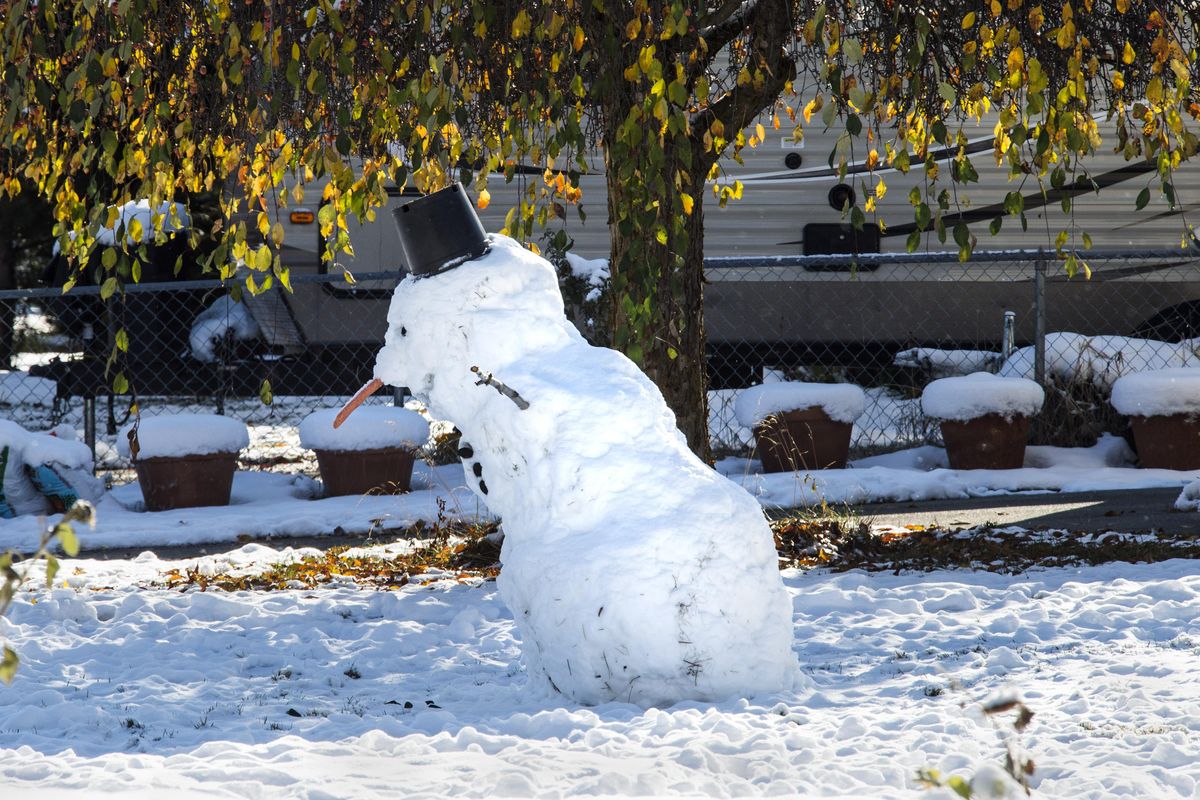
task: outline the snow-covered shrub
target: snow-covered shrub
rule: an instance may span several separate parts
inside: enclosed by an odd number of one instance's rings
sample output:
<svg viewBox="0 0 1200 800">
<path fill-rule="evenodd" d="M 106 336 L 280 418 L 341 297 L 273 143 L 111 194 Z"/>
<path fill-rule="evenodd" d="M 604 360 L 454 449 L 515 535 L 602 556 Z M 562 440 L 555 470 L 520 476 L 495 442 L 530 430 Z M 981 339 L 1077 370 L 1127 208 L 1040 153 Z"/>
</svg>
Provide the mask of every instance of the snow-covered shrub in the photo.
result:
<svg viewBox="0 0 1200 800">
<path fill-rule="evenodd" d="M 610 314 L 610 276 L 608 259 L 586 259 L 573 253 L 550 246 L 545 257 L 554 265 L 558 278 L 567 317 L 590 343 L 599 346 L 611 345 Z"/>
</svg>

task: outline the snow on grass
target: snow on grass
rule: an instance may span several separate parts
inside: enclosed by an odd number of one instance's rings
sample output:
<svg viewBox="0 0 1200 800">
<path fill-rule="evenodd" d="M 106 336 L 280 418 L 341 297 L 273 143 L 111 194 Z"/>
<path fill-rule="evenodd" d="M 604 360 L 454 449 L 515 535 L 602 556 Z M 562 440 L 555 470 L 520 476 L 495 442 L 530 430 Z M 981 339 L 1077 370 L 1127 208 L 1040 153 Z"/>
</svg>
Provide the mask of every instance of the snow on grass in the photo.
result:
<svg viewBox="0 0 1200 800">
<path fill-rule="evenodd" d="M 1031 781 L 1038 798 L 1194 797 L 1200 778 L 1193 745 L 1200 732 L 1200 642 L 1194 625 L 1200 582 L 1190 561 L 1033 571 L 1016 577 L 954 570 L 915 574 L 787 572 L 798 656 L 814 686 L 810 691 L 645 710 L 615 702 L 587 708 L 538 691 L 521 672 L 516 627 L 492 585 L 443 582 L 389 592 L 342 587 L 305 591 L 208 593 L 139 588 L 170 570 L 211 561 L 165 562 L 148 554 L 129 562 L 66 561 L 62 574 L 73 587 L 22 595 L 1 631 L 23 655 L 15 684 L 0 690 L 0 782 L 16 797 L 63 793 L 288 797 L 405 796 L 689 796 L 934 797 L 917 789 L 915 775 L 921 767 L 968 775 L 1003 758 L 999 738 L 977 705 L 999 691 L 1017 690 L 1036 715 L 1020 744 L 1039 766 Z M 223 558 L 240 565 L 298 555 L 250 545 Z"/>
</svg>

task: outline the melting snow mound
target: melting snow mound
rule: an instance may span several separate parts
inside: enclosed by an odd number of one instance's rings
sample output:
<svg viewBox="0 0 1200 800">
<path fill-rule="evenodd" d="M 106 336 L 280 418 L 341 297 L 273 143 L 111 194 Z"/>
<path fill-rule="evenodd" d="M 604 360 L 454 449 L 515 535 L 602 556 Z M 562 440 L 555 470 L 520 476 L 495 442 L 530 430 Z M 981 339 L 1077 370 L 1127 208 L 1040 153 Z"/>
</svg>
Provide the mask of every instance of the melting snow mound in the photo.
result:
<svg viewBox="0 0 1200 800">
<path fill-rule="evenodd" d="M 503 520 L 505 535 L 498 588 L 520 628 L 523 657 L 533 681 L 582 703 L 621 701 L 647 706 L 768 693 L 793 688 L 799 674 L 792 648 L 791 604 L 780 577 L 772 535 L 757 503 L 748 493 L 701 462 L 690 451 L 658 389 L 621 353 L 588 345 L 565 316 L 553 266 L 506 237 L 492 235 L 489 253 L 446 272 L 423 278 L 407 277 L 396 289 L 389 312 L 389 328 L 374 374 L 388 385 L 405 385 L 438 416 L 454 421 L 463 433 L 461 451 L 469 483 Z"/>
</svg>

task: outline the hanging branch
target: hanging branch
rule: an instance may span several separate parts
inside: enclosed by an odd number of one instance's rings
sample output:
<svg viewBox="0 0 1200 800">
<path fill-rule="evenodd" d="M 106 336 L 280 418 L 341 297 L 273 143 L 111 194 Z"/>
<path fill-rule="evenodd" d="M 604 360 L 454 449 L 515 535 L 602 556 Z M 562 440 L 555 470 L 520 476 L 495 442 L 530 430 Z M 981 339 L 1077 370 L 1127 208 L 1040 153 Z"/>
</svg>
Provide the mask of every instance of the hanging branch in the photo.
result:
<svg viewBox="0 0 1200 800">
<path fill-rule="evenodd" d="M 521 410 L 526 410 L 531 406 L 518 392 L 493 377 L 491 373 L 483 374 L 480 370 L 478 366 L 471 366 L 471 372 L 480 376 L 474 385 L 488 385 L 493 387 L 501 394 L 513 401 L 516 406 Z"/>
</svg>

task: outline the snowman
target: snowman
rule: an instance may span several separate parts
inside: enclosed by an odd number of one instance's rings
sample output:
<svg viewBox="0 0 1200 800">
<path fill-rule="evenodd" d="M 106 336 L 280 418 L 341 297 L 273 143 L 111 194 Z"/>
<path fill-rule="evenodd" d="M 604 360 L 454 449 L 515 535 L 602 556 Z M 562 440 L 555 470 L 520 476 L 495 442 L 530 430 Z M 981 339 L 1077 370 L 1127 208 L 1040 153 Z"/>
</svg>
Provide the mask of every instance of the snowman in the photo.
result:
<svg viewBox="0 0 1200 800">
<path fill-rule="evenodd" d="M 648 706 L 779 692 L 795 687 L 799 668 L 792 650 L 792 605 L 780 578 L 772 534 L 755 499 L 691 453 L 657 387 L 622 353 L 588 344 L 567 318 L 553 265 L 505 236 L 485 235 L 461 187 L 455 186 L 396 209 L 405 251 L 413 272 L 398 284 L 390 306 L 385 343 L 377 358 L 373 380 L 343 409 L 342 419 L 379 385 L 405 386 L 438 417 L 453 421 L 463 433 L 461 451 L 468 484 L 503 521 L 504 539 L 498 588 L 518 627 L 530 681 L 585 705 L 616 701 Z M 443 215 L 435 207 L 447 200 L 458 207 L 458 223 L 474 233 L 448 233 L 423 243 Z"/>
</svg>

